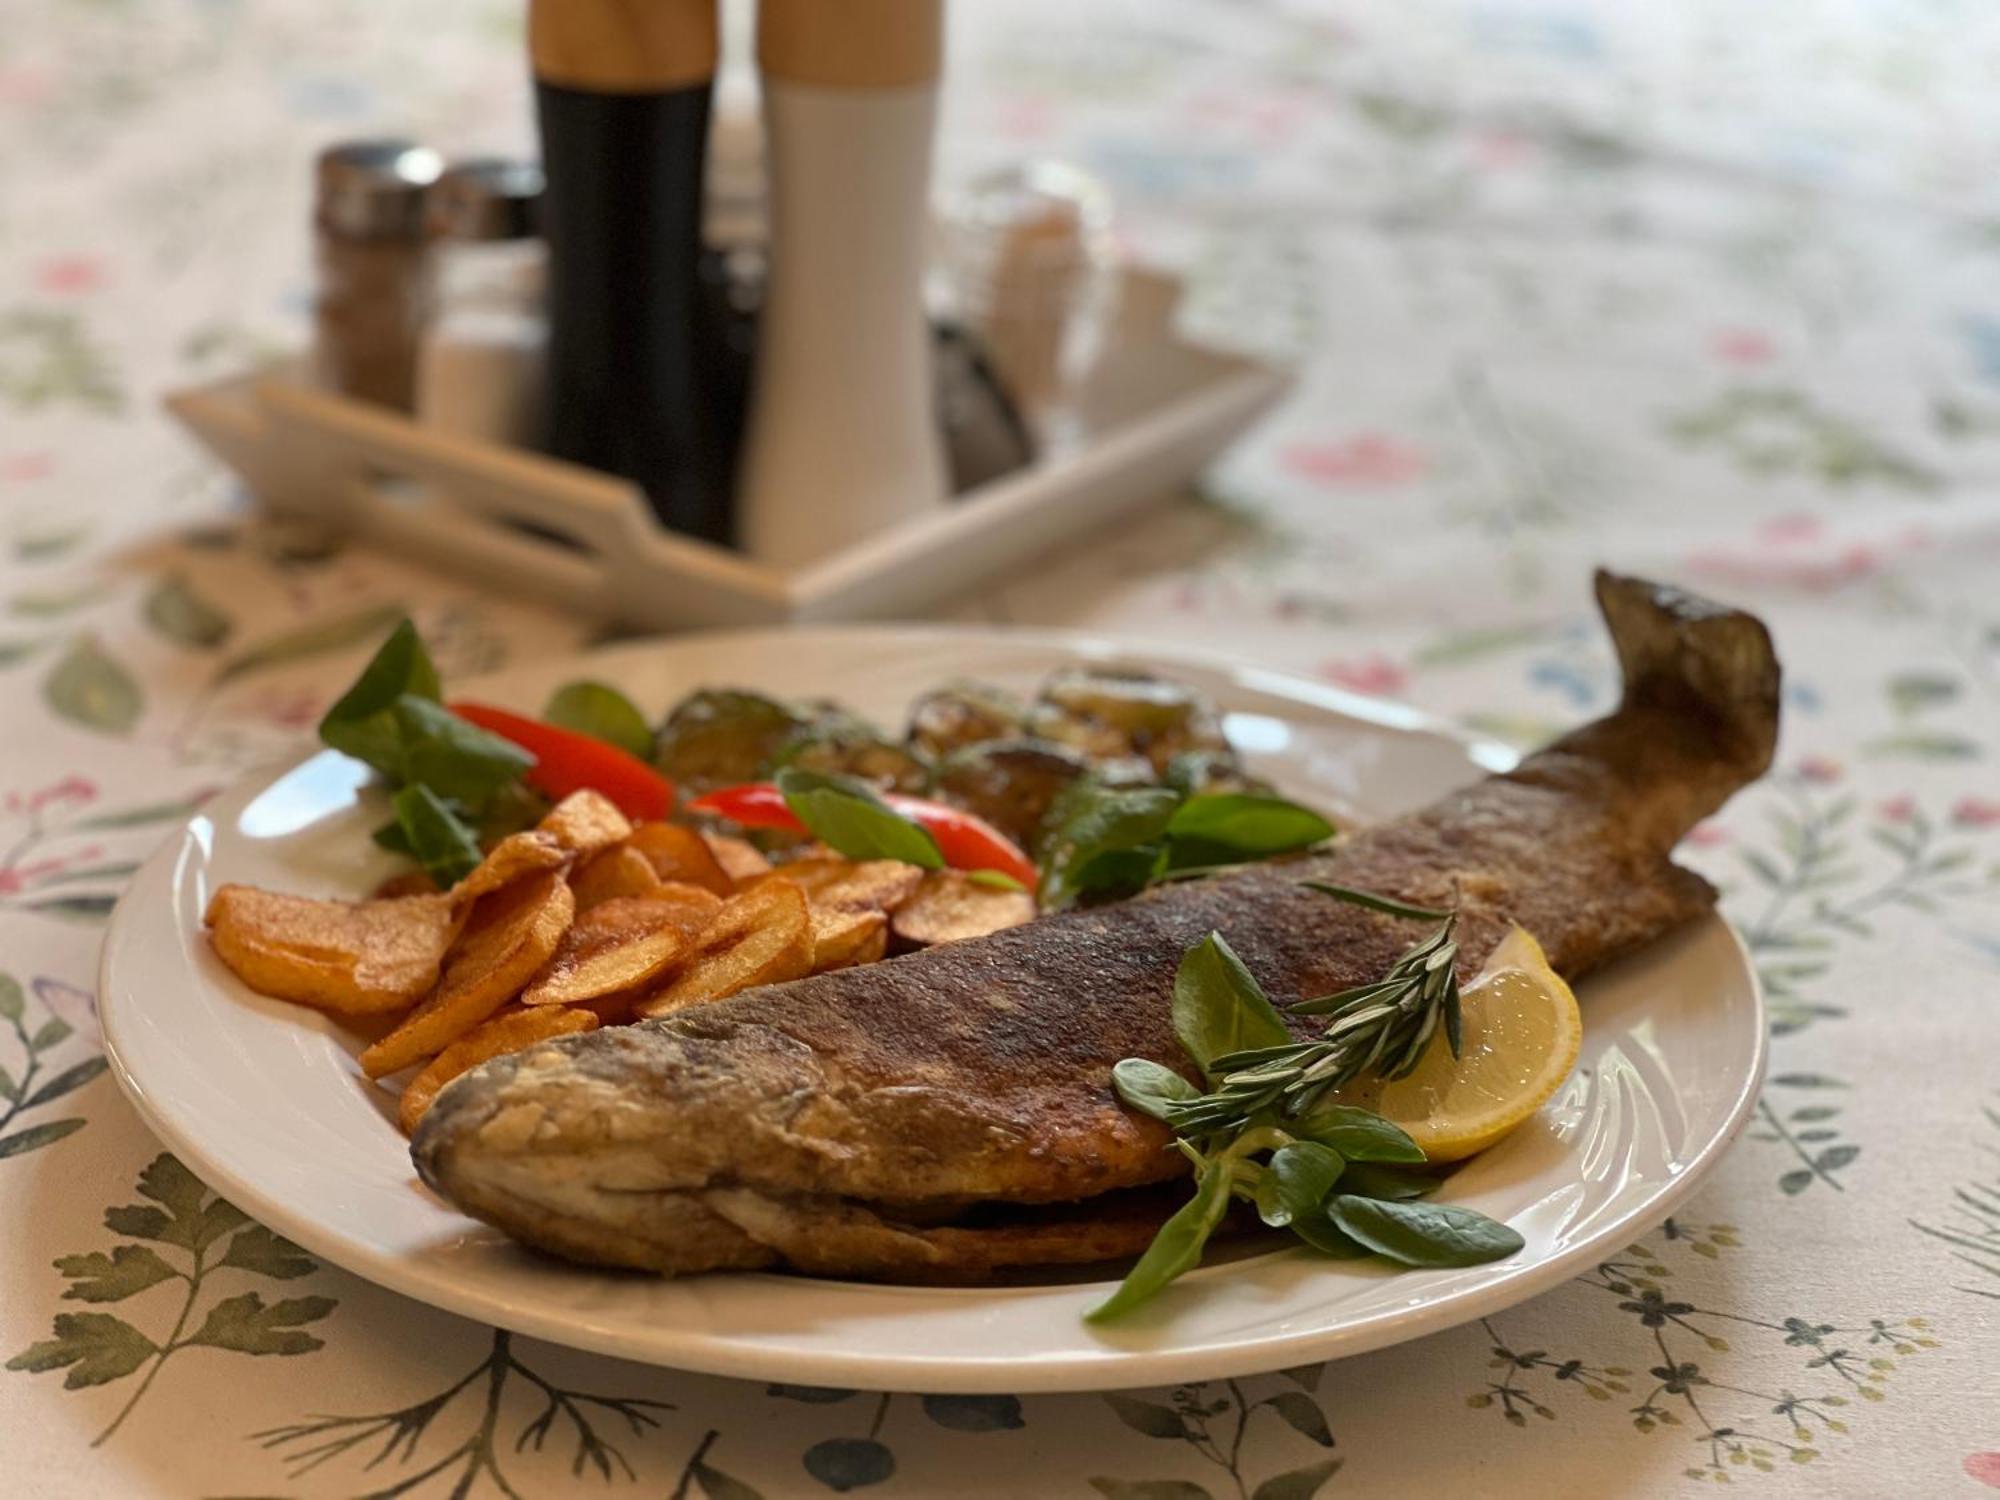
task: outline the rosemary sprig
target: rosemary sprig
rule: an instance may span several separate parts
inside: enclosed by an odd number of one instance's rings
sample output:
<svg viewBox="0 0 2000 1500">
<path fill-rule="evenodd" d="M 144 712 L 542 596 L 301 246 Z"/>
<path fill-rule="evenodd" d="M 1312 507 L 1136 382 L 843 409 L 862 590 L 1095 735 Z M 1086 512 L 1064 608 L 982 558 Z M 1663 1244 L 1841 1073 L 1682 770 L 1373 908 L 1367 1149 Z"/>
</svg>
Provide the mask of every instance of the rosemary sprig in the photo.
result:
<svg viewBox="0 0 2000 1500">
<path fill-rule="evenodd" d="M 1325 882 L 1306 882 L 1311 888 L 1365 908 L 1404 918 L 1438 920 L 1438 928 L 1403 954 L 1379 980 L 1291 1005 L 1292 1014 L 1329 1016 L 1326 1032 L 1318 1040 L 1237 1051 L 1215 1059 L 1210 1070 L 1216 1084 L 1209 1092 L 1171 1106 L 1165 1118 L 1184 1137 L 1240 1127 L 1262 1112 L 1293 1119 L 1310 1113 L 1327 1094 L 1371 1071 L 1390 1082 L 1410 1074 L 1441 1023 L 1455 1059 L 1461 1051 L 1461 1005 L 1456 973 L 1455 912 L 1431 910 Z"/>
</svg>

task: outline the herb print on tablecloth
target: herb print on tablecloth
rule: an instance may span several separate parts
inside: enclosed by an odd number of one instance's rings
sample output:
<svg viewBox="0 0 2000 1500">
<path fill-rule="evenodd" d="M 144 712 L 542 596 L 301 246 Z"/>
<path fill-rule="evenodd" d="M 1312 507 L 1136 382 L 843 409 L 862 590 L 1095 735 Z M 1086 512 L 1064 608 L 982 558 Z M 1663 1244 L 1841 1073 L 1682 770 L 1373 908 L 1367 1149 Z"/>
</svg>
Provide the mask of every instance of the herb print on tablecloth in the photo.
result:
<svg viewBox="0 0 2000 1500">
<path fill-rule="evenodd" d="M 133 841 L 145 848 L 158 839 L 160 827 L 193 814 L 209 794 L 205 791 L 164 801 L 99 809 L 100 788 L 88 778 L 73 774 L 36 788 L 10 791 L 0 800 L 0 909 L 85 924 L 103 922 L 127 880 L 138 868 Z"/>
<path fill-rule="evenodd" d="M 1088 1482 L 1106 1500 L 1302 1500 L 1311 1500 L 1342 1465 L 1339 1456 L 1315 1459 L 1270 1473 L 1252 1486 L 1245 1472 L 1250 1462 L 1245 1450 L 1254 1414 L 1266 1410 L 1300 1437 L 1324 1450 L 1334 1448 L 1335 1439 L 1315 1396 L 1324 1364 L 1298 1367 L 1272 1377 L 1175 1386 L 1166 1403 L 1130 1394 L 1112 1392 L 1103 1397 L 1123 1424 L 1151 1438 L 1182 1442 L 1221 1473 L 1215 1482 L 1221 1489 L 1186 1479 L 1128 1479 L 1092 1476 Z M 1285 1381 L 1254 1400 L 1248 1390 Z M 1268 1422 L 1259 1426 L 1277 1432 Z"/>
<path fill-rule="evenodd" d="M 17 1055 L 11 1066 L 0 1063 L 0 1160 L 22 1155 L 54 1144 L 86 1125 L 84 1117 L 22 1119 L 40 1112 L 97 1078 L 107 1067 L 103 1057 L 92 1055 L 58 1067 L 53 1055 L 81 1033 L 87 1042 L 95 1033 L 87 1029 L 93 1014 L 89 996 L 71 986 L 43 976 L 30 983 L 39 1019 L 31 1011 L 27 993 L 13 976 L 0 971 L 0 1019 L 11 1032 Z"/>
<path fill-rule="evenodd" d="M 1498 1375 L 1465 1399 L 1469 1408 L 1496 1411 L 1513 1427 L 1527 1428 L 1529 1416 L 1554 1421 L 1553 1400 L 1567 1387 L 1600 1402 L 1638 1395 L 1628 1410 L 1637 1433 L 1686 1428 L 1699 1462 L 1684 1471 L 1690 1479 L 1729 1482 L 1736 1472 L 1772 1473 L 1780 1463 L 1809 1464 L 1820 1458 L 1824 1441 L 1848 1434 L 1847 1409 L 1857 1400 L 1880 1403 L 1900 1362 L 1939 1345 L 1922 1316 L 1839 1325 L 1798 1316 L 1764 1319 L 1702 1306 L 1667 1290 L 1670 1255 L 1691 1252 L 1711 1260 L 1740 1244 L 1739 1230 L 1724 1224 L 1695 1225 L 1669 1219 L 1660 1231 L 1661 1249 L 1637 1242 L 1619 1259 L 1605 1262 L 1577 1282 L 1611 1296 L 1636 1325 L 1628 1362 L 1593 1364 L 1541 1348 L 1516 1349 L 1490 1317 L 1481 1323 L 1493 1341 L 1488 1364 Z M 1731 1326 L 1740 1341 L 1750 1329 L 1768 1354 L 1790 1350 L 1798 1370 L 1768 1390 L 1736 1382 L 1756 1377 L 1704 1366 L 1693 1354 L 1733 1354 L 1732 1341 L 1716 1330 Z"/>
<path fill-rule="evenodd" d="M 1953 1283 L 1957 1290 L 2000 1302 L 2000 1170 L 1982 1180 L 1963 1182 L 1953 1187 L 1943 1215 L 1935 1220 L 1911 1220 L 1912 1227 L 1950 1247 L 1951 1256 L 1975 1272 L 1969 1281 Z M 1983 1116 L 1992 1133 L 1979 1139 L 1979 1148 L 1989 1159 L 2000 1163 L 2000 1108 L 1990 1102 L 1982 1107 Z"/>
<path fill-rule="evenodd" d="M 814 1443 L 802 1456 L 802 1466 L 812 1478 L 827 1489 L 841 1493 L 886 1482 L 897 1472 L 894 1452 L 880 1437 L 896 1397 L 888 1392 L 870 1397 L 871 1413 L 864 1435 L 837 1435 Z M 993 1433 L 1017 1430 L 1025 1426 L 1021 1403 L 1012 1395 L 944 1395 L 916 1397 L 924 1414 L 938 1426 L 961 1433 Z M 775 1383 L 766 1387 L 767 1396 L 808 1405 L 830 1406 L 846 1403 L 863 1393 L 854 1390 Z"/>
<path fill-rule="evenodd" d="M 132 1393 L 91 1446 L 99 1446 L 115 1434 L 175 1354 L 189 1348 L 207 1348 L 253 1355 L 299 1355 L 322 1348 L 323 1341 L 301 1326 L 323 1320 L 337 1305 L 333 1298 L 312 1296 L 267 1302 L 258 1291 L 240 1292 L 203 1305 L 203 1294 L 213 1276 L 236 1273 L 283 1281 L 313 1274 L 318 1264 L 296 1246 L 254 1222 L 227 1201 L 210 1193 L 176 1158 L 164 1152 L 141 1172 L 136 1191 L 151 1202 L 109 1208 L 105 1226 L 126 1239 L 109 1250 L 65 1255 L 53 1264 L 71 1282 L 62 1299 L 97 1304 L 123 1302 L 169 1282 L 186 1286 L 170 1328 L 157 1338 L 126 1318 L 102 1312 L 56 1314 L 50 1336 L 9 1359 L 7 1370 L 40 1373 L 64 1368 L 66 1390 L 112 1383 L 145 1371 Z"/>
<path fill-rule="evenodd" d="M 456 1497 L 480 1492 L 482 1481 L 507 1497 L 520 1495 L 506 1470 L 510 1457 L 531 1449 L 539 1455 L 552 1437 L 573 1443 L 569 1468 L 572 1478 L 636 1481 L 640 1473 L 622 1443 L 645 1439 L 663 1426 L 659 1413 L 676 1410 L 672 1403 L 638 1396 L 616 1396 L 564 1387 L 539 1372 L 516 1352 L 512 1333 L 495 1329 L 488 1355 L 444 1388 L 399 1408 L 356 1415 L 317 1415 L 252 1434 L 259 1446 L 280 1454 L 293 1481 L 335 1460 L 359 1459 L 359 1470 L 385 1480 L 365 1500 L 406 1495 L 436 1481 Z M 707 1461 L 719 1433 L 709 1430 L 682 1465 L 671 1493 L 672 1500 L 762 1500 L 758 1491 Z"/>
</svg>

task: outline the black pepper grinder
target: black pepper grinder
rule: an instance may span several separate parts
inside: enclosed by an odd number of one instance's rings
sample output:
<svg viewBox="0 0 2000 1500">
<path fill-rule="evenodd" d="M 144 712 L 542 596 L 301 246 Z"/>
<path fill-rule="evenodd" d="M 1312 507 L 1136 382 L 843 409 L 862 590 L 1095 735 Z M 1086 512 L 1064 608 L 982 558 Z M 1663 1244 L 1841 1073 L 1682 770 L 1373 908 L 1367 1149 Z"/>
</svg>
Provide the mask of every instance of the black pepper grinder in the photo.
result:
<svg viewBox="0 0 2000 1500">
<path fill-rule="evenodd" d="M 630 478 L 645 491 L 665 526 L 724 543 L 730 536 L 730 488 L 736 420 L 728 410 L 718 289 L 702 272 L 703 179 L 717 49 L 716 0 L 530 0 L 529 33 L 546 183 L 542 223 L 549 246 L 549 449 L 558 457 Z"/>
</svg>

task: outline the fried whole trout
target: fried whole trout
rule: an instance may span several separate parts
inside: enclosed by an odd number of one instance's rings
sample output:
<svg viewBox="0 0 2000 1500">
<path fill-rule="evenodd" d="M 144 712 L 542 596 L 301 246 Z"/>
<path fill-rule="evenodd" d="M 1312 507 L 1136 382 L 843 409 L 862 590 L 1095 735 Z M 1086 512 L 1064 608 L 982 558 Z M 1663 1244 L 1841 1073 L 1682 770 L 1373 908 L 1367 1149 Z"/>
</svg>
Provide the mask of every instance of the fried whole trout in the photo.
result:
<svg viewBox="0 0 2000 1500">
<path fill-rule="evenodd" d="M 1708 910 L 1713 889 L 1668 858 L 1680 836 L 1769 766 L 1777 734 L 1779 670 L 1766 629 L 1754 618 L 1645 581 L 1599 574 L 1595 589 L 1624 673 L 1620 707 L 1521 762 L 1414 815 L 1362 830 L 1327 854 L 1156 889 L 1126 902 L 1056 915 L 982 938 L 756 991 L 661 1020 L 573 1036 L 485 1064 L 450 1085 L 423 1121 L 411 1150 L 422 1179 L 458 1206 L 529 1244 L 584 1262 L 673 1273 L 779 1265 L 810 1272 L 902 1279 L 979 1279 L 1009 1266 L 1104 1260 L 1141 1249 L 1178 1194 L 1142 1191 L 1188 1170 L 1160 1124 L 1122 1109 L 1109 1084 L 1119 1058 L 1147 1056 L 1195 1076 L 1170 1027 L 1171 988 L 1182 953 L 1213 930 L 1223 933 L 1278 1004 L 1377 978 L 1422 930 L 1300 887 L 1314 876 L 1461 913 L 1460 964 L 1469 976 L 1512 923 L 1530 929 L 1563 975 L 1576 979 Z"/>
</svg>

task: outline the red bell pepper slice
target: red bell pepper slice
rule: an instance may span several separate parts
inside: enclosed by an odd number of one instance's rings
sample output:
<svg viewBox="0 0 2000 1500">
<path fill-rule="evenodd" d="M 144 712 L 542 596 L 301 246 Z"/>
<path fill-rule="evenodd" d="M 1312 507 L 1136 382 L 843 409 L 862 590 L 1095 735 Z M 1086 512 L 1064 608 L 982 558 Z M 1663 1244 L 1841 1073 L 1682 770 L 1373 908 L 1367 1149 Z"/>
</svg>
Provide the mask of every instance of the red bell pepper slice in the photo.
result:
<svg viewBox="0 0 2000 1500">
<path fill-rule="evenodd" d="M 599 791 L 635 822 L 665 819 L 675 804 L 674 782 L 625 750 L 590 736 L 487 705 L 461 701 L 446 705 L 453 714 L 531 752 L 537 761 L 523 776 L 529 785 L 557 801 L 583 788 Z"/>
<path fill-rule="evenodd" d="M 879 793 L 884 804 L 929 831 L 947 866 L 963 871 L 996 871 L 1032 890 L 1039 880 L 1039 872 L 1025 853 L 993 825 L 967 811 L 927 799 L 894 793 Z M 690 801 L 688 811 L 719 815 L 746 827 L 809 831 L 787 803 L 776 784 L 763 781 L 719 789 Z"/>
</svg>

